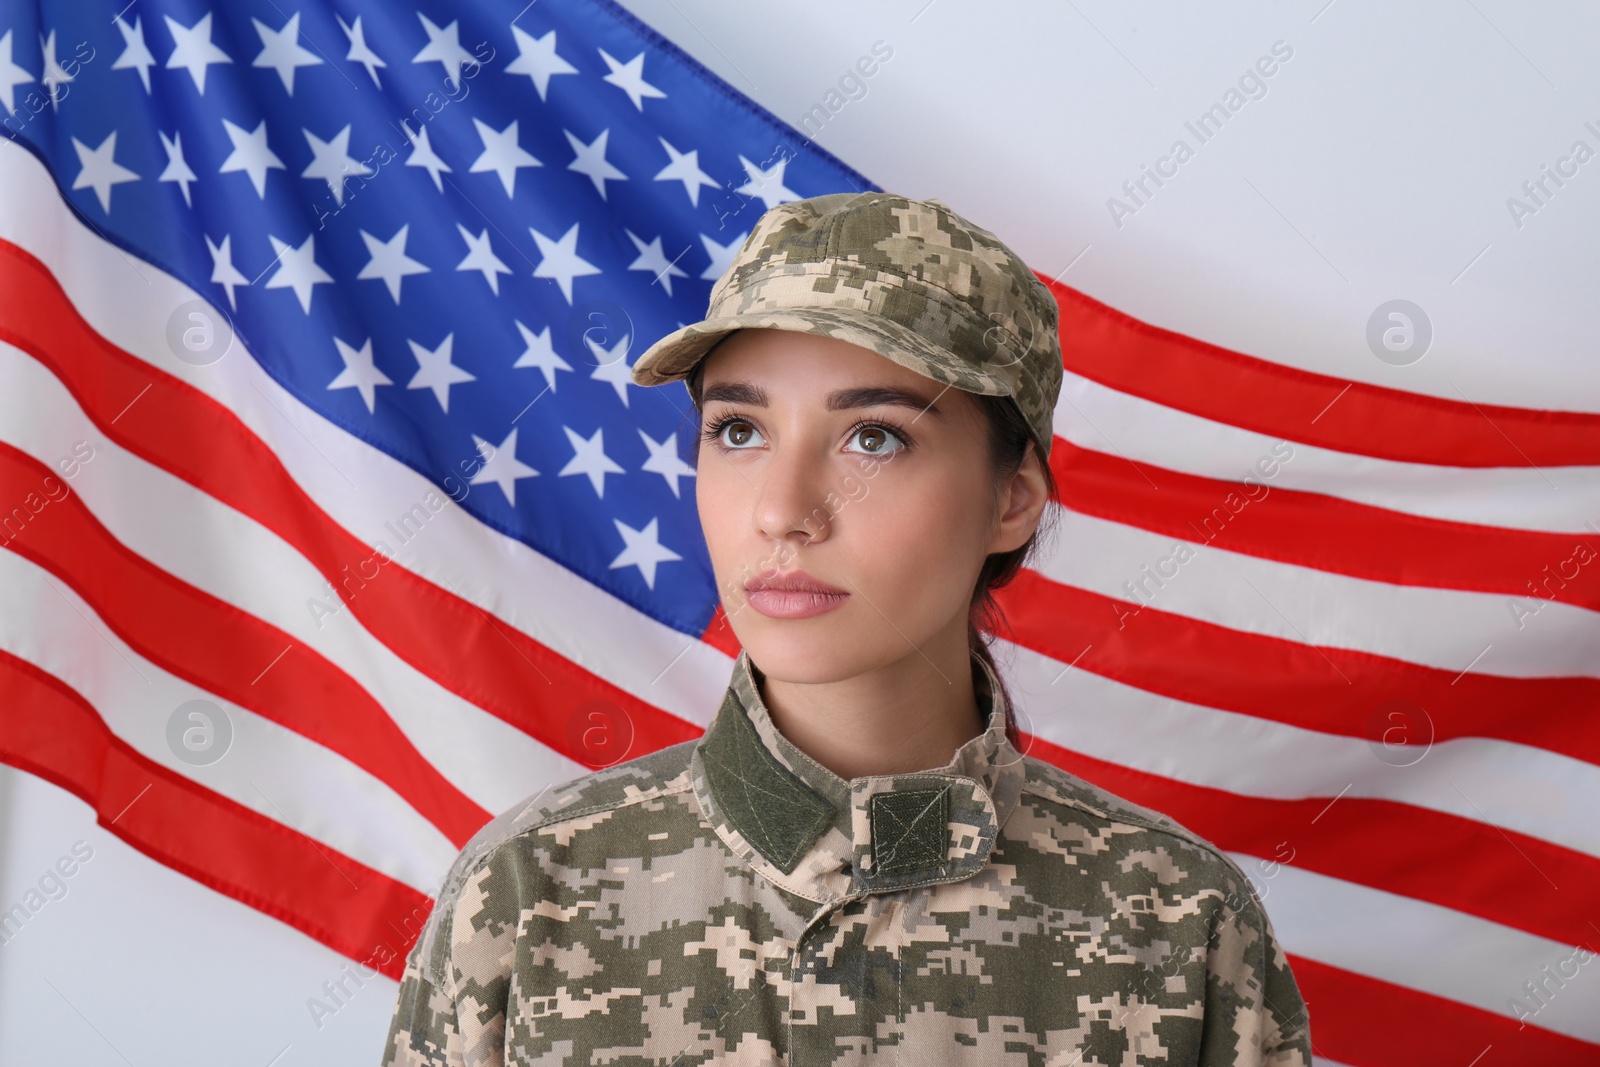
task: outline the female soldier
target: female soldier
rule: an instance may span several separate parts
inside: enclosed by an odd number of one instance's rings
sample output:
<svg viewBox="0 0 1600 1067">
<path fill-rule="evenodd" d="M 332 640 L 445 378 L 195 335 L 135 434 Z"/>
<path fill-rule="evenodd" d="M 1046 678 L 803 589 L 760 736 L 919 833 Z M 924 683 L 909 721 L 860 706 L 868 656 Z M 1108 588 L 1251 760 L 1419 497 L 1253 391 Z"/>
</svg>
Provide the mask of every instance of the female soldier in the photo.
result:
<svg viewBox="0 0 1600 1067">
<path fill-rule="evenodd" d="M 821 196 L 769 209 L 712 291 L 707 318 L 659 340 L 631 368 L 641 386 L 685 379 L 702 421 L 696 497 L 712 564 L 740 650 L 723 701 L 704 735 L 549 789 L 486 825 L 455 862 L 402 980 L 385 1065 L 678 1064 L 1109 1064 L 1310 1067 L 1309 1023 L 1297 985 L 1251 883 L 1227 856 L 1185 827 L 1017 751 L 1009 696 L 985 644 L 995 588 L 1010 580 L 1033 548 L 1053 485 L 1047 462 L 1062 366 L 1053 297 L 1012 251 L 938 201 L 871 193 Z"/>
</svg>

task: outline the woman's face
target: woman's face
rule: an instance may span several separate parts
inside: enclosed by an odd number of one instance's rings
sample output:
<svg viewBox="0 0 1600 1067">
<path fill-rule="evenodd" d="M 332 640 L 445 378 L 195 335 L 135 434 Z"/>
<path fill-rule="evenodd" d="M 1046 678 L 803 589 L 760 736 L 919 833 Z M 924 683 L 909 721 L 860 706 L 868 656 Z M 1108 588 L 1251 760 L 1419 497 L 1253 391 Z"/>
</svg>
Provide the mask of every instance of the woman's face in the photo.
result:
<svg viewBox="0 0 1600 1067">
<path fill-rule="evenodd" d="M 1007 493 L 996 508 L 985 418 L 971 395 L 913 372 L 870 350 L 836 339 L 783 330 L 741 330 L 716 347 L 704 362 L 697 503 L 716 578 L 735 635 L 765 672 L 793 682 L 825 682 L 855 676 L 910 656 L 965 656 L 969 604 L 986 554 L 1019 548 L 1032 533 L 1043 503 L 1008 516 Z M 748 592 L 748 581 L 800 570 L 842 596 Z"/>
</svg>

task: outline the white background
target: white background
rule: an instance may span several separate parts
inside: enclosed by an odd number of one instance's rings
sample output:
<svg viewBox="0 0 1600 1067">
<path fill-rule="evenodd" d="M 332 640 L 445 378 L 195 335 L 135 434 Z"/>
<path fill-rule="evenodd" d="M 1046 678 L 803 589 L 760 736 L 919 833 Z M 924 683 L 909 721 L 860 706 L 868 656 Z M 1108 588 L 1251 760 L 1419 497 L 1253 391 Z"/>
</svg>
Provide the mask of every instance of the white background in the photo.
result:
<svg viewBox="0 0 1600 1067">
<path fill-rule="evenodd" d="M 796 125 L 879 40 L 894 53 L 815 139 L 885 189 L 938 198 L 1002 236 L 1039 270 L 1139 318 L 1250 354 L 1348 379 L 1483 403 L 1600 411 L 1600 360 L 1595 359 L 1600 246 L 1600 159 L 1591 160 L 1519 228 L 1505 202 L 1582 139 L 1600 150 L 1600 69 L 1592 56 L 1600 21 L 1593 5 L 1513 4 L 1506 0 L 1189 4 L 898 2 L 719 3 L 712 0 L 630 0 L 626 6 L 745 93 Z M 150 862 L 95 826 L 91 813 L 68 793 L 0 767 L 0 909 L 13 904 L 80 839 L 95 855 L 0 952 L 0 1064 L 338 1065 L 378 1062 L 396 987 L 386 978 L 371 980 L 319 1029 L 306 1005 L 347 962 L 296 931 Z M 1280 39 L 1294 50 L 1254 99 L 1119 228 L 1106 202 L 1189 131 L 1185 129 Z M 1366 348 L 1366 323 L 1374 308 L 1393 297 L 1418 303 L 1436 334 L 1426 358 L 1405 368 L 1382 363 Z M 537 34 L 546 29 L 536 5 L 517 24 Z"/>
</svg>

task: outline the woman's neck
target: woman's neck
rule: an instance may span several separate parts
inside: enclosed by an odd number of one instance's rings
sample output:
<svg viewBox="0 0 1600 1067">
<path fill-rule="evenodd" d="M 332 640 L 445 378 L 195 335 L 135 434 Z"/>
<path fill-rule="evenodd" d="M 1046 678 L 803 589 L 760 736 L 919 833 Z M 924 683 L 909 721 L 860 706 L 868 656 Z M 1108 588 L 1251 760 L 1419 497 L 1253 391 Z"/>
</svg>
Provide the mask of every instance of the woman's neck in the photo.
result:
<svg viewBox="0 0 1600 1067">
<path fill-rule="evenodd" d="M 959 747 L 986 729 L 986 708 L 979 702 L 970 652 L 963 649 L 961 657 L 953 662 L 929 660 L 921 652 L 869 673 L 831 683 L 791 683 L 757 674 L 760 691 L 773 723 L 786 739 L 842 779 L 934 769 L 946 765 Z"/>
</svg>

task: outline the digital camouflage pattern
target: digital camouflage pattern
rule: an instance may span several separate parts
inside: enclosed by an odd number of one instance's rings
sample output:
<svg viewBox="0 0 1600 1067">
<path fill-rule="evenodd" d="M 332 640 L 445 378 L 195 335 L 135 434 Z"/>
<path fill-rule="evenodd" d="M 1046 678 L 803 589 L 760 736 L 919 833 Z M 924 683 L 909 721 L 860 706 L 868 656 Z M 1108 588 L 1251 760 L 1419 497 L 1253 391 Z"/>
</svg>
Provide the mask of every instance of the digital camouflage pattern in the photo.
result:
<svg viewBox="0 0 1600 1067">
<path fill-rule="evenodd" d="M 741 652 L 723 703 L 704 736 L 555 786 L 495 819 L 473 838 L 451 869 L 426 928 L 408 959 L 382 1063 L 387 1067 L 510 1065 L 851 1065 L 877 1062 L 1068 1067 L 1079 1063 L 1179 1067 L 1310 1067 L 1309 1024 L 1301 994 L 1255 891 L 1239 867 L 1209 843 L 1160 814 L 1135 806 L 1010 746 L 1004 706 L 987 663 L 971 661 L 988 727 L 937 770 L 842 780 L 779 734 L 759 693 L 760 670 Z"/>
<path fill-rule="evenodd" d="M 1046 459 L 1053 439 L 1052 417 L 1063 375 L 1056 302 L 1043 282 L 996 235 L 967 221 L 938 200 L 915 200 L 885 192 L 831 194 L 776 205 L 764 213 L 711 293 L 706 319 L 668 334 L 640 356 L 630 371 L 637 385 L 653 386 L 684 378 L 714 345 L 734 329 L 766 327 L 830 336 L 870 349 L 926 377 L 965 391 L 1010 396 L 1023 413 Z"/>
</svg>

